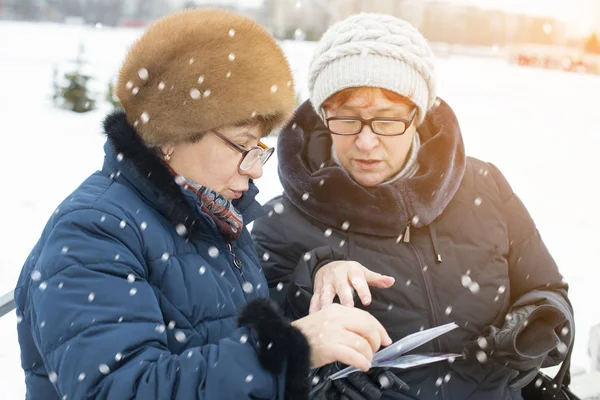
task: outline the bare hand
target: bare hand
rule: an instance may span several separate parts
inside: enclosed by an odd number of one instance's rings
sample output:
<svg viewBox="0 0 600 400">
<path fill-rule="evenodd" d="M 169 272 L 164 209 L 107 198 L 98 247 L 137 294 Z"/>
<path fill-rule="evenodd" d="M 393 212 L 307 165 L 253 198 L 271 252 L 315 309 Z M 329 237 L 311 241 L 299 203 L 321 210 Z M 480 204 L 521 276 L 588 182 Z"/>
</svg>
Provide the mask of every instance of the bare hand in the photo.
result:
<svg viewBox="0 0 600 400">
<path fill-rule="evenodd" d="M 354 308 L 349 309 L 338 304 L 330 304 L 319 311 L 291 323 L 306 336 L 310 345 L 312 369 L 337 361 L 360 369 L 366 372 L 370 369 L 374 353 L 382 346 L 388 346 L 393 342 L 379 321 L 366 311 Z"/>
<path fill-rule="evenodd" d="M 373 286 L 379 288 L 390 288 L 396 280 L 392 277 L 383 275 L 373 272 L 357 262 L 351 261 L 333 261 L 320 268 L 315 275 L 314 288 L 309 310 L 309 314 L 318 311 L 325 306 L 332 303 L 336 295 L 338 296 L 342 305 L 350 307 L 354 307 L 353 294 L 353 288 L 357 293 L 362 303 L 365 307 L 370 304 L 372 299 L 369 286 Z"/>
</svg>

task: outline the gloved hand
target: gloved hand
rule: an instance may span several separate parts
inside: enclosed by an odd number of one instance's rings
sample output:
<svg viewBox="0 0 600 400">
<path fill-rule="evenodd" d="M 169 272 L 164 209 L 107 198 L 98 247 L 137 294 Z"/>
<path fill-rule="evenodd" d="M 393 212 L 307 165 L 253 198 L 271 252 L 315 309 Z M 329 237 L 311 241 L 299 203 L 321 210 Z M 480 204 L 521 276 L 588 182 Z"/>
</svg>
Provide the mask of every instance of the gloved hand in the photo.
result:
<svg viewBox="0 0 600 400">
<path fill-rule="evenodd" d="M 318 374 L 323 376 L 324 381 L 317 383 L 309 395 L 309 398 L 315 400 L 379 400 L 382 396 L 383 392 L 388 390 L 399 391 L 409 390 L 409 386 L 387 368 L 373 368 L 366 373 L 359 371 L 353 373 L 345 378 L 335 380 L 333 381 L 326 378 L 341 368 L 332 364 L 333 367 Z"/>
<path fill-rule="evenodd" d="M 557 333 L 566 321 L 565 315 L 552 305 L 528 305 L 516 308 L 510 313 L 502 327 L 498 328 L 494 326 L 487 327 L 484 331 L 482 336 L 478 340 L 467 345 L 464 350 L 465 359 L 476 359 L 480 362 L 484 362 L 488 357 L 520 373 L 509 384 L 510 390 L 517 390 L 532 381 L 548 353 L 555 349 L 561 342 Z"/>
</svg>

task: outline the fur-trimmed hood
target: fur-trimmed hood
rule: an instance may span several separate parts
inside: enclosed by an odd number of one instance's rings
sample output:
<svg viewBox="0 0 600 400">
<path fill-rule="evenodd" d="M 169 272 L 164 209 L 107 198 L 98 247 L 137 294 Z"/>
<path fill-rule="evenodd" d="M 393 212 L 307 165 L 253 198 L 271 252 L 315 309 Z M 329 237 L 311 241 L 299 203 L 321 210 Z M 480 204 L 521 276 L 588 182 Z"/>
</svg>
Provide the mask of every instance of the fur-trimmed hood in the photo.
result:
<svg viewBox="0 0 600 400">
<path fill-rule="evenodd" d="M 419 172 L 412 178 L 399 180 L 391 184 L 374 187 L 364 187 L 354 181 L 343 168 L 331 161 L 331 140 L 329 132 L 308 101 L 298 109 L 294 119 L 284 128 L 278 139 L 279 176 L 286 195 L 294 205 L 304 213 L 332 227 L 340 227 L 348 221 L 350 231 L 379 236 L 398 237 L 409 223 L 419 227 L 428 225 L 442 213 L 458 189 L 466 167 L 465 150 L 457 119 L 448 104 L 439 99 L 439 105 L 430 110 L 424 122 L 418 129 L 423 144 L 418 154 Z"/>
<path fill-rule="evenodd" d="M 198 223 L 207 223 L 210 218 L 201 210 L 199 198 L 191 192 L 184 189 L 178 185 L 172 175 L 157 156 L 144 144 L 133 127 L 129 124 L 123 111 L 117 110 L 107 116 L 104 122 L 104 129 L 108 139 L 105 145 L 105 162 L 104 171 L 110 174 L 119 174 L 114 179 L 124 179 L 137 189 L 144 198 L 148 201 L 175 226 L 182 224 L 190 237 L 194 237 L 199 231 Z M 259 189 L 250 181 L 249 190 L 239 199 L 233 201 L 233 205 L 242 213 L 246 225 L 263 214 L 262 208 L 255 199 Z"/>
</svg>

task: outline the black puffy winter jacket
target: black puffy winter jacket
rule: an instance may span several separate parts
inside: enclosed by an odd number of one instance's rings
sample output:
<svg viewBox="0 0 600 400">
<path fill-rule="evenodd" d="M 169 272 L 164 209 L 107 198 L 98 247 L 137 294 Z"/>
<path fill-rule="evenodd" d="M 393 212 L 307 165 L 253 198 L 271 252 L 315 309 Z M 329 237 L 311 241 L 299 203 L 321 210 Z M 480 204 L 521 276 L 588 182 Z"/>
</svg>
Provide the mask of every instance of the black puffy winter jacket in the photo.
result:
<svg viewBox="0 0 600 400">
<path fill-rule="evenodd" d="M 335 259 L 347 259 L 359 262 L 369 269 L 396 278 L 394 286 L 388 289 L 371 288 L 373 302 L 366 309 L 381 321 L 394 341 L 421 329 L 454 322 L 460 327 L 419 348 L 419 352 L 461 352 L 491 326 L 501 327 L 512 306 L 523 299 L 534 298 L 537 305 L 549 305 L 563 312 L 565 323 L 556 327 L 556 333 L 567 346 L 571 344 L 573 328 L 572 309 L 567 296 L 568 287 L 541 238 L 528 212 L 499 170 L 491 164 L 465 156 L 461 133 L 455 115 L 444 101 L 430 112 L 418 130 L 423 144 L 418 155 L 419 171 L 415 177 L 372 188 L 362 187 L 330 159 L 331 140 L 330 135 L 308 102 L 302 105 L 278 139 L 279 174 L 285 193 L 267 203 L 267 215 L 256 221 L 252 233 L 273 297 L 279 300 L 294 319 L 307 314 L 313 285 L 312 277 L 317 268 Z M 410 395 L 397 394 L 391 398 L 488 399 L 521 399 L 520 392 L 508 390 L 508 383 L 518 372 L 490 359 L 483 363 L 472 360 L 458 360 L 453 363 L 441 362 L 417 369 L 396 372 L 411 388 Z M 548 354 L 545 365 L 558 364 L 565 354 L 556 349 Z"/>
</svg>

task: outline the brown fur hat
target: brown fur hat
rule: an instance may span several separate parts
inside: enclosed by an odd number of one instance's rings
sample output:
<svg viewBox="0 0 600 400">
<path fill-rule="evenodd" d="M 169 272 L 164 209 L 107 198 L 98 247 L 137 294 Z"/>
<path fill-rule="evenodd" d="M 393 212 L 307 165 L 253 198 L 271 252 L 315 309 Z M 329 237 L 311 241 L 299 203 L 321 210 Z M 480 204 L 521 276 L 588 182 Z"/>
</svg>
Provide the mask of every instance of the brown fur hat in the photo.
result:
<svg viewBox="0 0 600 400">
<path fill-rule="evenodd" d="M 125 111 L 129 123 L 133 125 L 142 139 L 149 147 L 190 139 L 201 133 L 226 125 L 232 125 L 250 120 L 255 117 L 269 121 L 272 126 L 282 125 L 289 117 L 295 106 L 295 91 L 289 65 L 281 49 L 270 34 L 254 21 L 231 12 L 218 9 L 199 9 L 179 12 L 163 18 L 152 24 L 130 50 L 120 71 L 116 93 Z"/>
</svg>

